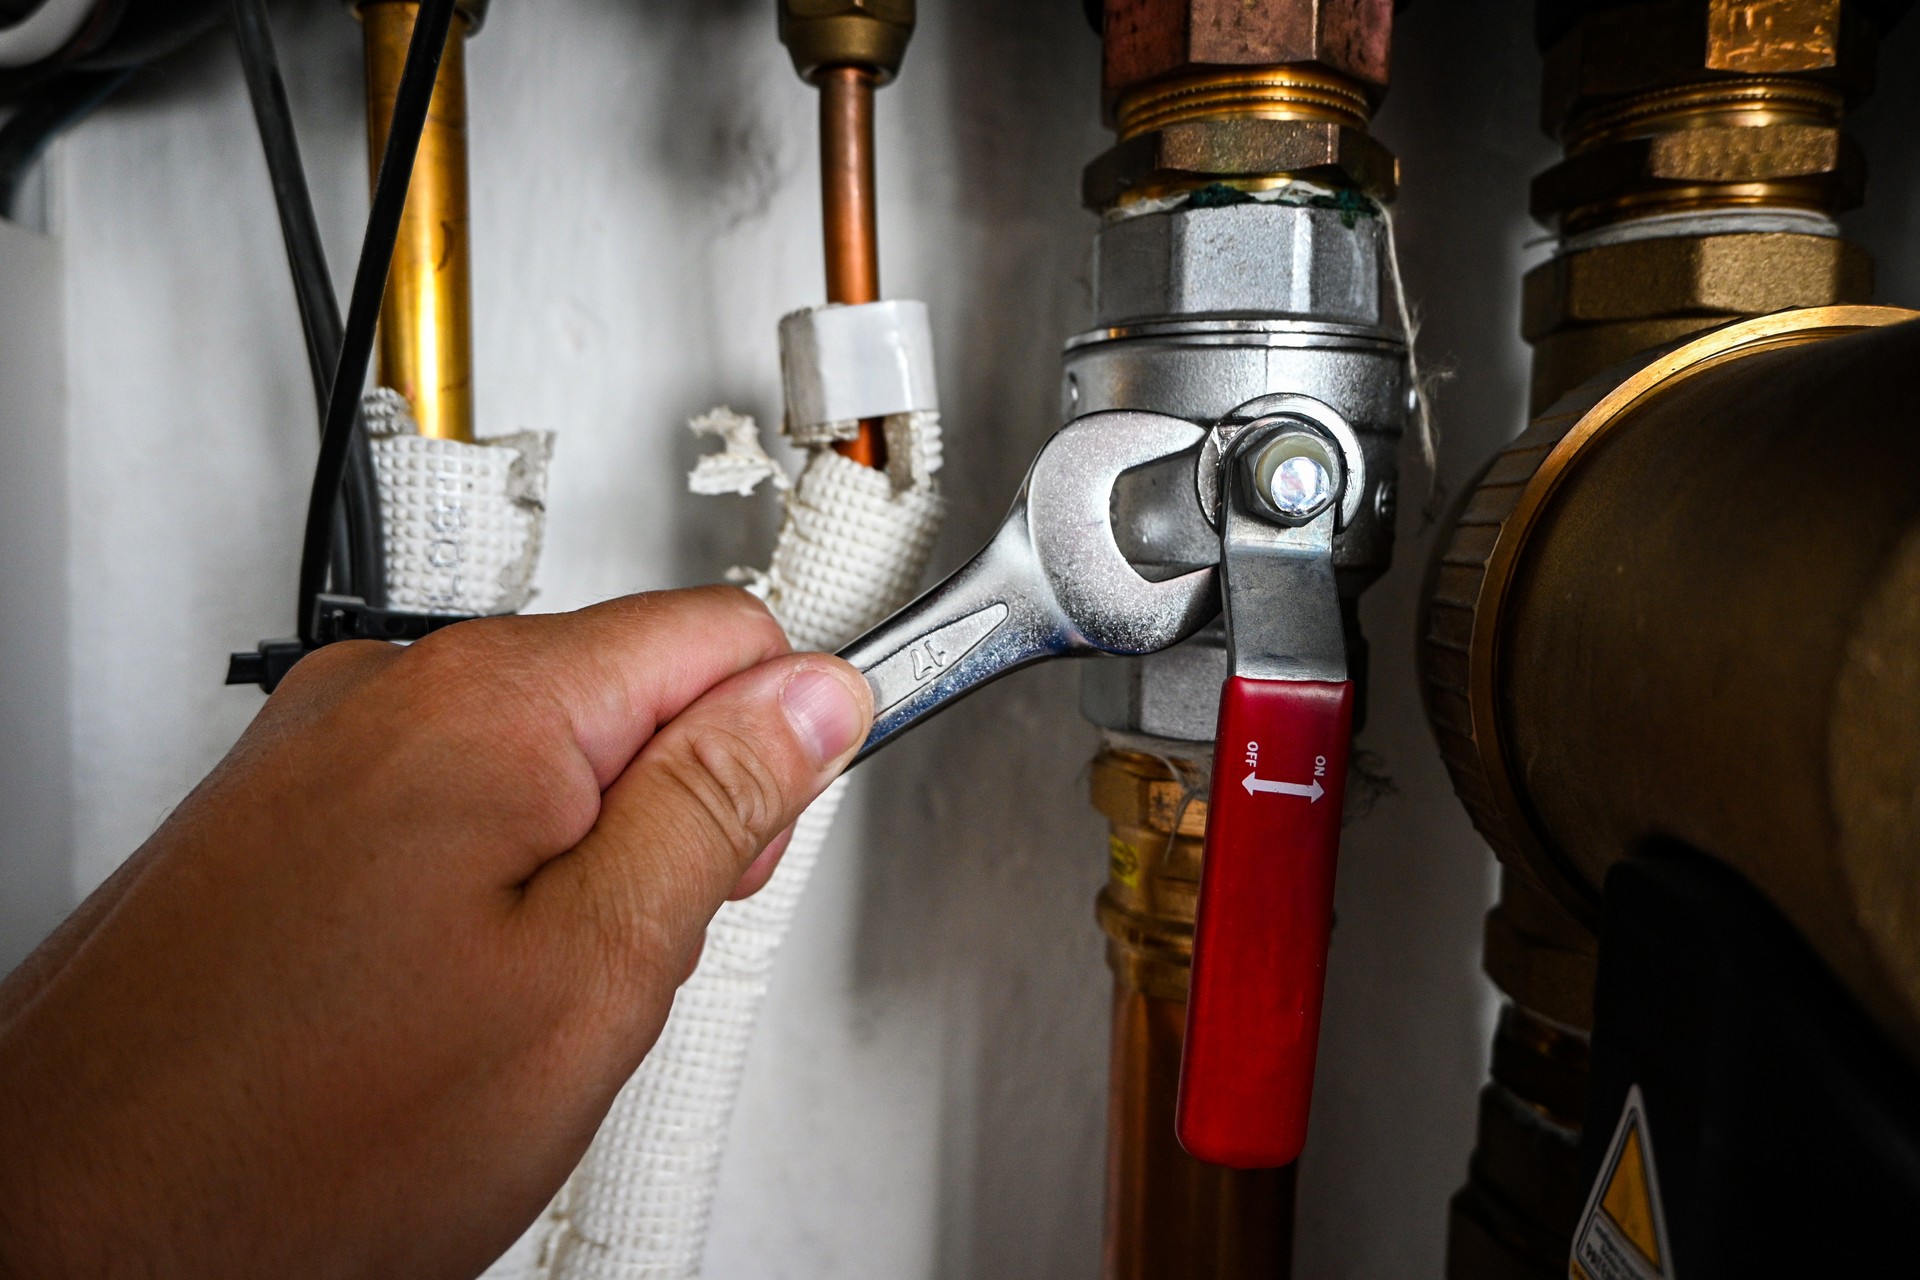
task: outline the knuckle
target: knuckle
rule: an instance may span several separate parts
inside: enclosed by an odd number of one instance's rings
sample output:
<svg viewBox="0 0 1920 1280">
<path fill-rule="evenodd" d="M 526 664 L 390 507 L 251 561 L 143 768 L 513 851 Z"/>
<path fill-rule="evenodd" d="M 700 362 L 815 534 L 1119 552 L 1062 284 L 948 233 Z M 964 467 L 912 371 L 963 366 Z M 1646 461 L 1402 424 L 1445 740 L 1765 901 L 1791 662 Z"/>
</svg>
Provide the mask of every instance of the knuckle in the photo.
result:
<svg viewBox="0 0 1920 1280">
<path fill-rule="evenodd" d="M 682 751 L 671 754 L 668 764 L 669 779 L 690 801 L 694 818 L 739 859 L 749 858 L 780 826 L 786 805 L 785 786 L 768 756 L 743 730 L 732 726 L 708 726 L 691 734 Z"/>
<path fill-rule="evenodd" d="M 303 701 L 351 686 L 398 653 L 394 645 L 374 640 L 353 640 L 324 645 L 297 661 L 279 684 L 275 696 L 288 701 Z"/>
<path fill-rule="evenodd" d="M 460 759 L 463 779 L 489 815 L 521 838 L 551 850 L 566 849 L 583 837 L 599 811 L 599 788 L 575 745 L 570 718 L 550 682 L 541 672 L 537 645 L 525 642 L 518 619 L 499 618 L 462 623 L 433 634 L 407 651 L 407 662 L 393 673 L 399 687 L 392 695 L 412 725 L 425 728 L 426 747 L 442 757 Z"/>
</svg>

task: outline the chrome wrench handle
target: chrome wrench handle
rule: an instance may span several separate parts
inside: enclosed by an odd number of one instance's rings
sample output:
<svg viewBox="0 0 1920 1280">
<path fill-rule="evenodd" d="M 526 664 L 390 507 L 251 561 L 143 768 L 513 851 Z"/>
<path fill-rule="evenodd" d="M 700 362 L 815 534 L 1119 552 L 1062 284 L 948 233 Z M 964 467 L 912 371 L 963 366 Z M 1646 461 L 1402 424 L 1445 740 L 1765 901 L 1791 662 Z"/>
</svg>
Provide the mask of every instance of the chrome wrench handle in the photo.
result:
<svg viewBox="0 0 1920 1280">
<path fill-rule="evenodd" d="M 839 653 L 866 676 L 874 697 L 875 721 L 856 763 L 901 732 L 969 692 L 1019 667 L 1075 651 L 1076 631 L 1050 595 L 1034 561 L 1023 501 L 985 548 L 971 562 Z"/>
<path fill-rule="evenodd" d="M 1156 583 L 1143 578 L 1121 553 L 1111 524 L 1112 489 L 1120 474 L 1198 445 L 1204 433 L 1192 423 L 1158 414 L 1116 412 L 1088 415 L 1065 426 L 1041 449 L 1002 527 L 974 560 L 839 653 L 864 673 L 874 693 L 876 720 L 856 762 L 918 722 L 1001 675 L 1042 659 L 1091 653 L 1136 654 L 1158 651 L 1190 635 L 1219 612 L 1218 596 L 1211 568 Z"/>
</svg>

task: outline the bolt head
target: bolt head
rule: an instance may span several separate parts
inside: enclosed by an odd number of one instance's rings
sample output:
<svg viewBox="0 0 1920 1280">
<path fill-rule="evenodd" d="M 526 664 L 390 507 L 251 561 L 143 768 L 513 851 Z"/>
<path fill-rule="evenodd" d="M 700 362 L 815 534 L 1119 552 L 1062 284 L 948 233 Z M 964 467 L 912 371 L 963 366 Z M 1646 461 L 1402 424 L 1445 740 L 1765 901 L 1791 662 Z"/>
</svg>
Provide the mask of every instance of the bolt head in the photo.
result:
<svg viewBox="0 0 1920 1280">
<path fill-rule="evenodd" d="M 1304 524 L 1318 517 L 1338 501 L 1341 487 L 1341 467 L 1333 445 L 1314 432 L 1302 428 L 1283 431 L 1254 449 L 1249 474 L 1255 499 L 1273 515 L 1290 524 Z"/>
</svg>

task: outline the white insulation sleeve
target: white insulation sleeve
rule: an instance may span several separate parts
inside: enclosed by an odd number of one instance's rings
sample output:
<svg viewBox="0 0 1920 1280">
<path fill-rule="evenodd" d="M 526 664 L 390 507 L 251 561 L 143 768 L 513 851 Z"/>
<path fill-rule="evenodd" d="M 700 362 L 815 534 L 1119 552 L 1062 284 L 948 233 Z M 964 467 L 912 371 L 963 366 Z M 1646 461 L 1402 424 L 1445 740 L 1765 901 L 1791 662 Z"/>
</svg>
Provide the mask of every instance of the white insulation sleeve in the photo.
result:
<svg viewBox="0 0 1920 1280">
<path fill-rule="evenodd" d="M 553 445 L 550 433 L 527 432 L 471 443 L 420 436 L 403 396 L 383 388 L 366 397 L 363 410 L 377 478 L 384 534 L 389 607 L 424 613 L 487 615 L 517 611 L 530 600 L 543 535 L 547 462 Z"/>
<path fill-rule="evenodd" d="M 786 404 L 786 432 L 798 443 L 810 445 L 855 435 L 860 421 L 920 413 L 937 414 L 939 407 L 930 324 L 924 302 L 897 300 L 855 305 L 832 304 L 791 313 L 780 321 L 780 345 Z"/>
<path fill-rule="evenodd" d="M 752 1033 L 771 980 L 774 962 L 827 837 L 847 783 L 838 781 L 803 815 L 776 875 L 756 897 L 722 907 L 710 926 L 701 963 L 679 993 L 663 1035 L 619 1096 L 564 1193 L 547 1215 L 488 1275 L 489 1280 L 686 1280 L 698 1277 L 730 1119 L 747 1063 Z M 890 423 L 890 446 L 918 461 L 890 476 L 817 448 L 787 495 L 786 516 L 769 569 L 755 581 L 798 649 L 829 651 L 842 646 L 912 599 L 924 573 L 945 507 L 931 477 L 941 460 L 938 419 L 933 413 L 907 413 Z M 765 458 L 735 415 L 720 410 L 695 424 L 695 430 L 722 437 L 735 461 Z"/>
</svg>

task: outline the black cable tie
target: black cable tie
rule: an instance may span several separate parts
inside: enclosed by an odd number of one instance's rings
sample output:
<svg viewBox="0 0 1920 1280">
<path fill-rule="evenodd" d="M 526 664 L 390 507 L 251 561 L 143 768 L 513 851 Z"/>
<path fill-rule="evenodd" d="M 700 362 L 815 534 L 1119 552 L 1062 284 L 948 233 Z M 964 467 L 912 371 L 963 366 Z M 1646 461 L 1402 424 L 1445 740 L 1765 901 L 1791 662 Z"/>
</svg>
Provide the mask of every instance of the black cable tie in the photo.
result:
<svg viewBox="0 0 1920 1280">
<path fill-rule="evenodd" d="M 262 641 L 255 650 L 231 653 L 225 683 L 230 686 L 257 685 L 270 694 L 301 659 L 325 645 L 348 640 L 370 640 L 405 643 L 415 641 L 446 627 L 472 619 L 478 615 L 456 614 L 425 614 L 372 607 L 358 597 L 323 594 L 316 598 L 314 614 L 310 621 L 311 642 L 297 637 Z"/>
</svg>

